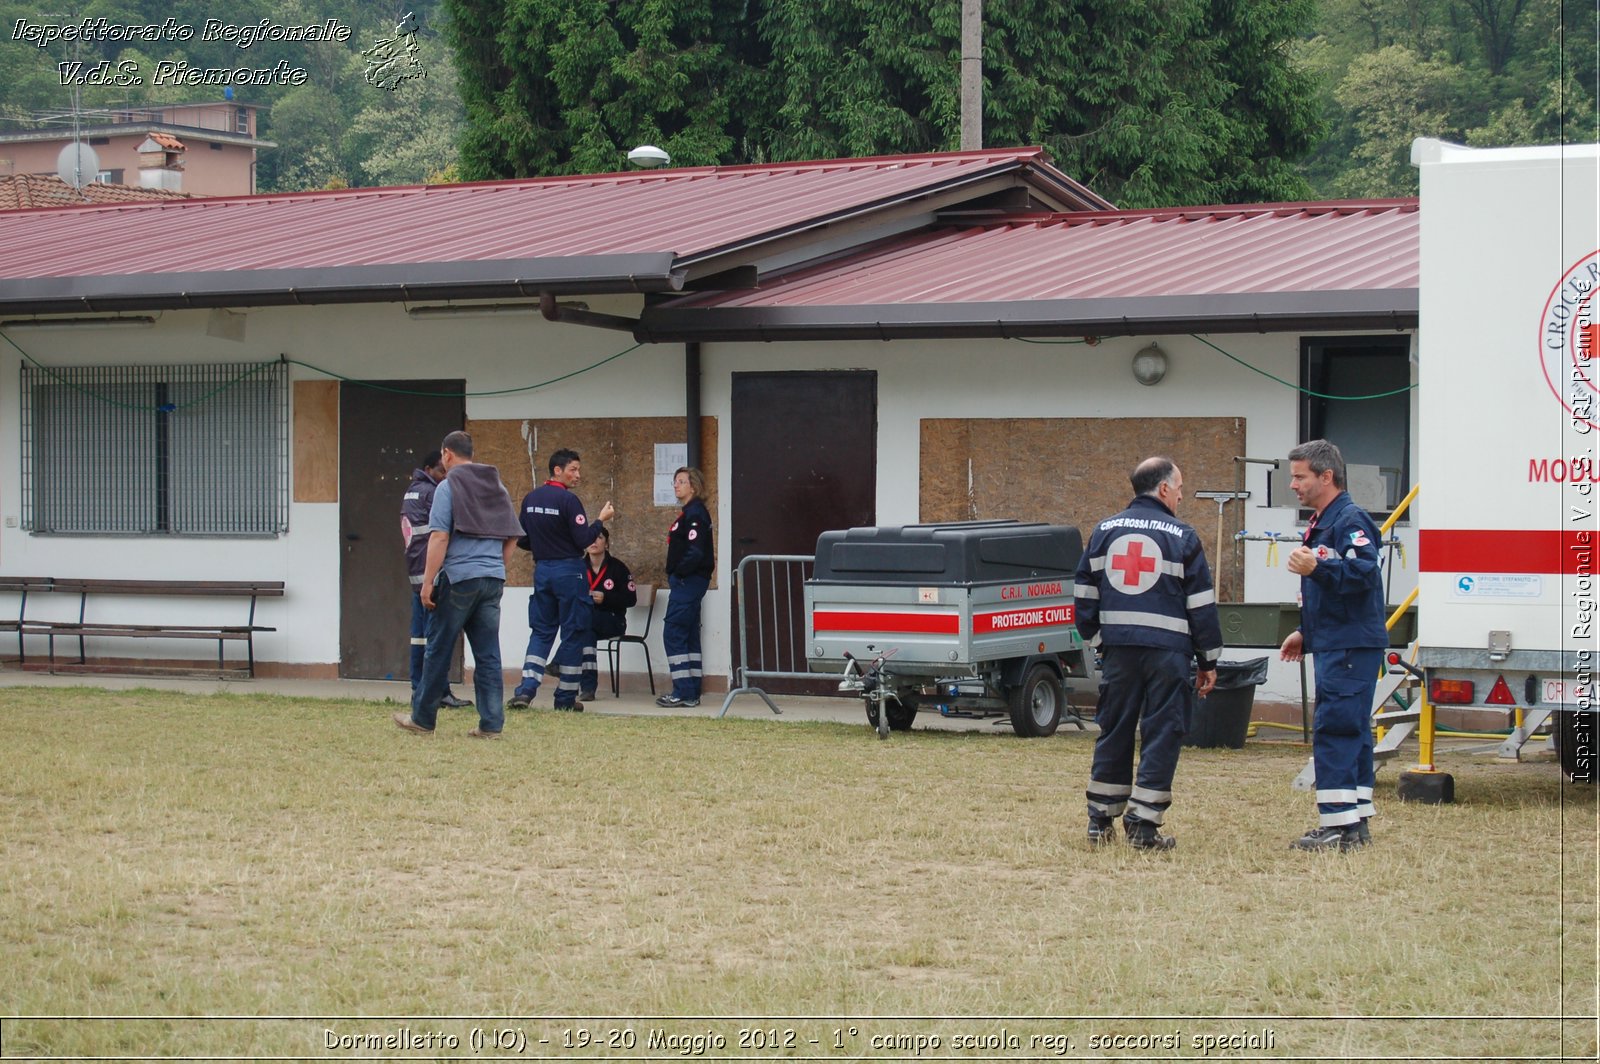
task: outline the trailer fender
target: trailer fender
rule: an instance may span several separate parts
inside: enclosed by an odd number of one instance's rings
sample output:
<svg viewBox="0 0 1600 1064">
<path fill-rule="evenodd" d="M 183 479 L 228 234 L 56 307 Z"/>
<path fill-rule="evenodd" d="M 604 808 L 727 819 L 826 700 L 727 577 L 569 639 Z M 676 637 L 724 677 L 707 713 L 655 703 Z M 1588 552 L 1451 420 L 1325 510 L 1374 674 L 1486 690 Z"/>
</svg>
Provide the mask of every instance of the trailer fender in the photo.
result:
<svg viewBox="0 0 1600 1064">
<path fill-rule="evenodd" d="M 1026 657 L 1007 659 L 1001 663 L 1000 679 L 1004 687 L 1012 688 L 1020 685 L 1031 667 L 1037 663 L 1046 664 L 1054 671 L 1058 679 L 1065 680 L 1066 675 L 1059 657 L 1054 654 L 1038 654 Z"/>
</svg>

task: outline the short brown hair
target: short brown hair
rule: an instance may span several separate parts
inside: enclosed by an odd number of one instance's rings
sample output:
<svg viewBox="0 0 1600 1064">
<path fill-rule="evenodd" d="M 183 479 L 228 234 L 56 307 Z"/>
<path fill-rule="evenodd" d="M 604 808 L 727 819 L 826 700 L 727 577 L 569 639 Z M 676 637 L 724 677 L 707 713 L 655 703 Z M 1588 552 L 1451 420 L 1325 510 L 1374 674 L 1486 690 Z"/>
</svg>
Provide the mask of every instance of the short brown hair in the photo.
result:
<svg viewBox="0 0 1600 1064">
<path fill-rule="evenodd" d="M 1339 447 L 1324 439 L 1316 439 L 1301 444 L 1291 449 L 1288 455 L 1289 461 L 1305 461 L 1312 474 L 1319 477 L 1324 471 L 1333 470 L 1333 486 L 1342 489 L 1346 488 L 1346 465 Z"/>
<path fill-rule="evenodd" d="M 694 467 L 684 466 L 674 471 L 674 480 L 679 473 L 687 474 L 695 496 L 700 498 L 704 493 L 704 476 L 700 469 Z"/>
</svg>

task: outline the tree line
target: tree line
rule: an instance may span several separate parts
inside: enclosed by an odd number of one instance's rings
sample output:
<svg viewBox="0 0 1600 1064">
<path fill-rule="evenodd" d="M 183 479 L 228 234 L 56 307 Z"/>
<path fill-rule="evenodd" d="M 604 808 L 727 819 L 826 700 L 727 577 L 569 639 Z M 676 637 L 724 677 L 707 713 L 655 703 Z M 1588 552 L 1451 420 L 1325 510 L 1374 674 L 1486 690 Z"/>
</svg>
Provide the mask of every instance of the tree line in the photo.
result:
<svg viewBox="0 0 1600 1064">
<path fill-rule="evenodd" d="M 260 135 L 279 143 L 257 164 L 260 188 L 278 190 L 621 170 L 629 148 L 648 141 L 670 151 L 675 165 L 707 165 L 950 150 L 959 146 L 960 0 L 330 0 L 262 0 L 224 18 L 289 25 L 339 19 L 352 30 L 347 41 L 204 41 L 32 43 L 14 38 L 17 19 L 56 23 L 99 17 L 118 24 L 203 23 L 220 11 L 210 0 L 0 0 L 0 119 L 18 129 L 39 112 L 72 106 L 55 64 L 69 60 L 265 67 L 282 61 L 307 71 L 304 84 L 242 88 L 237 98 L 261 106 Z M 1064 170 L 1123 207 L 1415 194 L 1409 142 L 1420 134 L 1480 145 L 1596 140 L 1597 4 L 1583 0 L 984 0 L 984 138 L 987 146 L 1044 145 Z M 365 52 L 410 12 L 416 17 L 418 65 L 427 73 L 386 90 L 364 80 Z M 81 87 L 81 107 L 191 102 L 217 91 L 149 84 Z"/>
</svg>

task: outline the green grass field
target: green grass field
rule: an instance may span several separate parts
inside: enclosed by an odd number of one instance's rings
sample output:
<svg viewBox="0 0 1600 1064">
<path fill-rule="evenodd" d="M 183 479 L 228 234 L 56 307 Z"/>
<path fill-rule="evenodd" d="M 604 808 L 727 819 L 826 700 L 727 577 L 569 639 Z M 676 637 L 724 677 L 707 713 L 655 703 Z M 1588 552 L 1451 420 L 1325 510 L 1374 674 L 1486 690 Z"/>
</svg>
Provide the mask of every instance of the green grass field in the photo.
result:
<svg viewBox="0 0 1600 1064">
<path fill-rule="evenodd" d="M 1420 807 L 1392 801 L 1396 767 L 1381 769 L 1375 847 L 1343 856 L 1290 853 L 1286 843 L 1315 821 L 1311 797 L 1288 788 L 1307 751 L 1287 742 L 1184 752 L 1168 824 L 1181 848 L 1165 856 L 1086 846 L 1081 805 L 1093 738 L 1078 732 L 1029 742 L 1003 734 L 915 732 L 877 741 L 863 725 L 516 713 L 499 744 L 467 739 L 476 714 L 446 712 L 434 737 L 402 734 L 377 702 L 13 687 L 0 691 L 9 755 L 0 789 L 0 1056 L 392 1056 L 474 1059 L 1165 1059 L 1202 1056 L 1199 1037 L 1213 1059 L 1593 1058 L 1596 1051 L 1596 791 L 1564 784 L 1554 765 L 1440 758 L 1456 776 L 1458 804 Z"/>
</svg>

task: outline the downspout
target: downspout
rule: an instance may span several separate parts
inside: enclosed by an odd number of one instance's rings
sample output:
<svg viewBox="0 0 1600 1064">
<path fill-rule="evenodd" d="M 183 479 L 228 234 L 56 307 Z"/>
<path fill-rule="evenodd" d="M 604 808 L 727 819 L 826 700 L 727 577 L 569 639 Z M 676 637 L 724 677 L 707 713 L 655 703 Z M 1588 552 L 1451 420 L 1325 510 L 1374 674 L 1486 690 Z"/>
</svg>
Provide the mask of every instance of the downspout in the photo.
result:
<svg viewBox="0 0 1600 1064">
<path fill-rule="evenodd" d="M 685 342 L 685 408 L 687 451 L 687 466 L 703 469 L 700 452 L 701 446 L 700 431 L 701 409 L 701 346 L 699 342 Z"/>
</svg>

